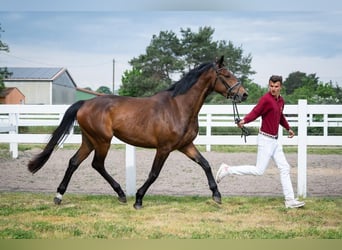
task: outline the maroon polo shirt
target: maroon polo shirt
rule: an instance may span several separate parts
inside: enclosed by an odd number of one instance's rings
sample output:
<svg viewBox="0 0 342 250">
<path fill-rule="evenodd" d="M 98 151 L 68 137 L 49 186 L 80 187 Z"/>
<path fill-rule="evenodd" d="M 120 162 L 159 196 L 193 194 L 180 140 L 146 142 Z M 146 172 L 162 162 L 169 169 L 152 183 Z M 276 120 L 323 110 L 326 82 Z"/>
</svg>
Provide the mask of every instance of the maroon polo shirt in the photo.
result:
<svg viewBox="0 0 342 250">
<path fill-rule="evenodd" d="M 262 96 L 256 106 L 252 110 L 252 111 L 244 117 L 245 124 L 251 122 L 261 116 L 262 120 L 262 124 L 260 129 L 261 131 L 274 136 L 278 135 L 279 124 L 287 130 L 291 129 L 283 113 L 284 105 L 284 100 L 280 95 L 277 99 L 269 92 Z"/>
</svg>

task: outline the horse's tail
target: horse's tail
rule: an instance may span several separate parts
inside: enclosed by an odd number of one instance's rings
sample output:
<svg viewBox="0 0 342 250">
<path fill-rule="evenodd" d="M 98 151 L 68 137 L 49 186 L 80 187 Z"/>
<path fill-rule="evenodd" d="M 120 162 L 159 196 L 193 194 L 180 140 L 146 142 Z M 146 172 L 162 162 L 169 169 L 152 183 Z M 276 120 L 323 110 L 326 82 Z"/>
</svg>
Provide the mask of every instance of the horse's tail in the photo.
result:
<svg viewBox="0 0 342 250">
<path fill-rule="evenodd" d="M 32 160 L 28 163 L 28 168 L 31 173 L 35 173 L 40 169 L 41 169 L 46 162 L 47 162 L 57 144 L 59 144 L 68 133 L 76 118 L 77 113 L 80 108 L 84 103 L 84 99 L 75 103 L 68 108 L 60 124 L 52 134 L 49 141 L 42 152 L 39 154 Z"/>
</svg>

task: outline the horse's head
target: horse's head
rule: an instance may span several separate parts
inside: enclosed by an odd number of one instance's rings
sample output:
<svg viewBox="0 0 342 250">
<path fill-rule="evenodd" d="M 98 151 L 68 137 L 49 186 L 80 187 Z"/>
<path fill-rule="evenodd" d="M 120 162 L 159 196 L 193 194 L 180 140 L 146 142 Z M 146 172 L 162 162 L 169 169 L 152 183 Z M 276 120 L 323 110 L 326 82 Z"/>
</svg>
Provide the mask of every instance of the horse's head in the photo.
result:
<svg viewBox="0 0 342 250">
<path fill-rule="evenodd" d="M 236 102 L 241 102 L 247 99 L 248 95 L 247 91 L 244 88 L 241 84 L 241 83 L 224 65 L 224 56 L 220 56 L 222 57 L 216 62 L 216 78 L 215 82 L 214 91 L 215 91 L 221 94 L 227 98 L 231 98 L 232 99 Z"/>
</svg>

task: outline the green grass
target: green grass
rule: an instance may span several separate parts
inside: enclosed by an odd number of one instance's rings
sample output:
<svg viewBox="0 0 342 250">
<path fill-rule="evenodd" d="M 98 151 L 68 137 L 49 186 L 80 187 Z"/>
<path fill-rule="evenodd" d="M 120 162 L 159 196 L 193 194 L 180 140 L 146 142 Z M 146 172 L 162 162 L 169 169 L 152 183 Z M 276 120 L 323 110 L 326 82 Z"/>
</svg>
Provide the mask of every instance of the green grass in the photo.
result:
<svg viewBox="0 0 342 250">
<path fill-rule="evenodd" d="M 211 151 L 215 152 L 232 153 L 257 153 L 257 145 L 211 145 Z M 329 154 L 342 154 L 342 147 L 338 146 L 307 146 L 307 153 L 310 154 L 328 155 Z M 29 150 L 34 148 L 38 148 L 43 149 L 46 144 L 19 144 L 18 148 L 20 152 L 21 151 Z M 8 152 L 9 148 L 9 144 L 0 143 L 0 154 L 4 155 L 9 154 Z M 283 147 L 285 153 L 297 153 L 297 146 L 292 146 L 284 145 Z M 65 144 L 63 149 L 67 149 L 76 150 L 79 148 L 80 144 Z M 116 145 L 112 145 L 110 150 L 118 150 L 125 149 L 125 145 L 120 144 Z M 206 151 L 206 145 L 197 145 L 198 149 L 202 152 Z M 137 148 L 137 150 L 142 150 L 142 148 Z"/>
<path fill-rule="evenodd" d="M 144 207 L 141 211 L 133 209 L 134 197 L 129 197 L 127 205 L 121 205 L 115 197 L 107 195 L 84 195 L 66 194 L 61 206 L 53 205 L 53 194 L 19 193 L 1 192 L 0 197 L 0 239 L 305 239 L 342 239 L 342 198 L 307 198 L 305 208 L 288 210 L 284 208 L 282 198 L 266 197 L 224 197 L 222 206 L 214 203 L 210 197 L 190 196 L 181 197 L 169 196 L 146 196 L 144 200 Z"/>
</svg>

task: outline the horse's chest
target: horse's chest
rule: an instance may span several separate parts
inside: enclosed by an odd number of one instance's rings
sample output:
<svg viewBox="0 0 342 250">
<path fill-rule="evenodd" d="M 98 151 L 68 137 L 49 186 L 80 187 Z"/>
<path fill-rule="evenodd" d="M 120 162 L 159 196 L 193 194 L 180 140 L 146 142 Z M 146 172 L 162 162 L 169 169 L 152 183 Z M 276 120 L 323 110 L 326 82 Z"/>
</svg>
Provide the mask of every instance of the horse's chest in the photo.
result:
<svg viewBox="0 0 342 250">
<path fill-rule="evenodd" d="M 197 136 L 199 128 L 198 126 L 198 122 L 190 122 L 184 126 L 183 131 L 181 132 L 183 132 L 182 136 L 184 140 L 192 140 Z"/>
</svg>

